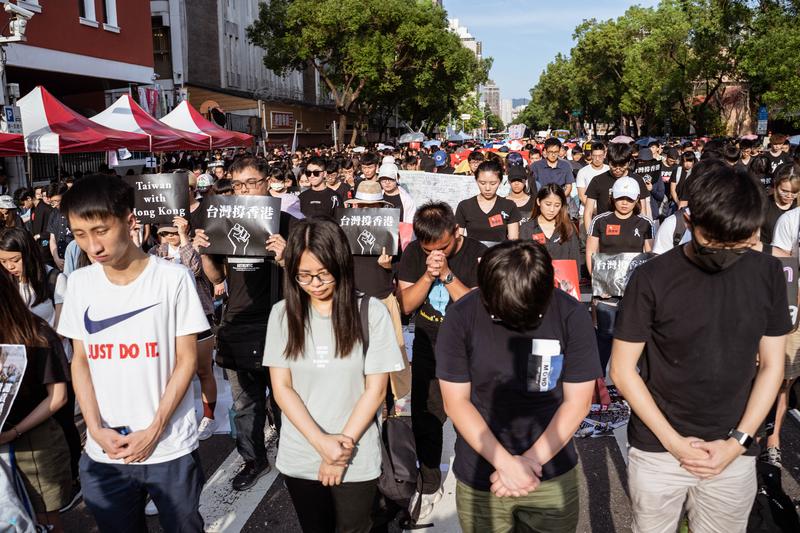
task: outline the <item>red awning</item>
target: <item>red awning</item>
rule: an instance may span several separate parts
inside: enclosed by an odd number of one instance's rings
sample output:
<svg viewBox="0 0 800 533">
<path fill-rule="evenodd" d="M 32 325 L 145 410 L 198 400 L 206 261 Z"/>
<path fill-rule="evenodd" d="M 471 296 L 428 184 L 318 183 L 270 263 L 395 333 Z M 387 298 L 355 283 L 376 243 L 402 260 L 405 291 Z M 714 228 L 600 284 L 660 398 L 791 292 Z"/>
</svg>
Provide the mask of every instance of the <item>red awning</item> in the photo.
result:
<svg viewBox="0 0 800 533">
<path fill-rule="evenodd" d="M 24 155 L 25 151 L 24 140 L 23 135 L 0 132 L 0 157 L 10 157 Z"/>
<path fill-rule="evenodd" d="M 173 128 L 193 133 L 205 135 L 209 141 L 208 149 L 212 149 L 253 145 L 253 136 L 246 134 L 225 129 L 206 119 L 193 107 L 186 101 L 182 101 L 173 111 L 163 117 L 161 121 Z"/>
<path fill-rule="evenodd" d="M 79 114 L 60 102 L 42 86 L 38 86 L 24 97 L 18 100 L 17 104 L 21 110 L 23 130 L 26 150 L 32 153 L 60 153 L 97 152 L 125 148 L 129 150 L 148 151 L 150 146 L 150 139 L 147 135 L 116 130 L 98 124 Z"/>
<path fill-rule="evenodd" d="M 90 120 L 98 124 L 111 128 L 131 133 L 146 134 L 150 139 L 150 151 L 156 152 L 186 150 L 208 150 L 208 140 L 207 136 L 173 128 L 151 116 L 134 101 L 129 94 L 125 94 L 104 111 L 94 116 Z"/>
</svg>

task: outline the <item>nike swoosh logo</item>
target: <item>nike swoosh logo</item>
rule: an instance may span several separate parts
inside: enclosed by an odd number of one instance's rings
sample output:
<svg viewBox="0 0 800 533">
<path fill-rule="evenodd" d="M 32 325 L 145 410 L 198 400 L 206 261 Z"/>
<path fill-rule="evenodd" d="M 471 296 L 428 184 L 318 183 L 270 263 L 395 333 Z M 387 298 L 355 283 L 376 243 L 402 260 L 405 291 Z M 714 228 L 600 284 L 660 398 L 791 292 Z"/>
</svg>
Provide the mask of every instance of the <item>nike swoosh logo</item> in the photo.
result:
<svg viewBox="0 0 800 533">
<path fill-rule="evenodd" d="M 86 329 L 89 334 L 95 334 L 126 320 L 146 310 L 158 305 L 158 303 L 146 307 L 123 314 L 101 320 L 96 321 L 89 319 L 89 307 L 87 307 L 84 316 L 84 323 Z"/>
</svg>

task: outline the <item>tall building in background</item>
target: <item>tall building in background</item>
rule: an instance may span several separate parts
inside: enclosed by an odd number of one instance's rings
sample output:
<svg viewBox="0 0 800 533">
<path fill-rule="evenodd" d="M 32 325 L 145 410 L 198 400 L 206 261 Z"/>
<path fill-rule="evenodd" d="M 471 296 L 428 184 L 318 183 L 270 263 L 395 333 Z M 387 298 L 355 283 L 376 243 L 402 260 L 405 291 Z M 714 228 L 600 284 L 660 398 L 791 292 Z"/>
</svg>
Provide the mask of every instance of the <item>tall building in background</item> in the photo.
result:
<svg viewBox="0 0 800 533">
<path fill-rule="evenodd" d="M 512 100 L 508 99 L 502 99 L 500 103 L 500 113 L 499 115 L 504 124 L 506 125 L 510 124 L 513 118 L 512 116 L 513 108 L 512 104 Z"/>
<path fill-rule="evenodd" d="M 493 80 L 489 80 L 486 85 L 482 89 L 482 100 L 486 102 L 486 104 L 491 112 L 498 117 L 501 116 L 500 89 Z"/>
<path fill-rule="evenodd" d="M 482 59 L 482 42 L 475 39 L 475 36 L 471 35 L 466 27 L 460 25 L 459 19 L 448 19 L 449 28 L 454 33 L 459 36 L 463 46 L 473 52 L 478 59 Z"/>
</svg>

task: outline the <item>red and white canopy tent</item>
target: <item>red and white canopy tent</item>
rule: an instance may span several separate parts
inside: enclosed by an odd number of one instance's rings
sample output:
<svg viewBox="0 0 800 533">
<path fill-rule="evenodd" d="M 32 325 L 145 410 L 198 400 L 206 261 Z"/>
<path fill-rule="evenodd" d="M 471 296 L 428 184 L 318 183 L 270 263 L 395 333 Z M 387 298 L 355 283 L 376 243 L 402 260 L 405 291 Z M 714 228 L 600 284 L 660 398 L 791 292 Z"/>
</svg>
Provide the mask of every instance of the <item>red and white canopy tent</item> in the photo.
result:
<svg viewBox="0 0 800 533">
<path fill-rule="evenodd" d="M 22 135 L 18 134 L 6 133 L 0 132 L 0 157 L 5 157 L 22 156 L 25 152 L 24 139 Z"/>
<path fill-rule="evenodd" d="M 253 145 L 253 136 L 243 133 L 236 132 L 225 129 L 204 118 L 199 112 L 186 101 L 182 101 L 175 109 L 161 119 L 162 122 L 173 128 L 206 136 L 208 140 L 208 149 L 213 149 Z"/>
<path fill-rule="evenodd" d="M 129 150 L 148 151 L 150 147 L 150 137 L 144 134 L 116 130 L 94 122 L 67 107 L 41 86 L 37 87 L 17 102 L 21 110 L 25 148 L 28 153 L 45 153 L 58 154 L 107 151 L 125 148 Z"/>
<path fill-rule="evenodd" d="M 94 122 L 103 126 L 127 132 L 147 135 L 150 140 L 149 151 L 154 152 L 186 150 L 207 150 L 209 145 L 207 136 L 173 128 L 156 119 L 143 110 L 128 94 L 122 96 L 108 108 L 89 119 Z"/>
</svg>

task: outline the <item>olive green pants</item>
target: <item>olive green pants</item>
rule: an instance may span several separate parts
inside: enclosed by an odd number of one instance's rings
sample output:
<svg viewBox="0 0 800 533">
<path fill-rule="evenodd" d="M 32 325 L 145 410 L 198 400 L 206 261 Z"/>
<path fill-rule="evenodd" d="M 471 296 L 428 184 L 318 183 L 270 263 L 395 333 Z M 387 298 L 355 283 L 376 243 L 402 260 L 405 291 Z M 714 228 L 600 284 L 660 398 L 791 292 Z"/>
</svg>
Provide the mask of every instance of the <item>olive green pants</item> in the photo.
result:
<svg viewBox="0 0 800 533">
<path fill-rule="evenodd" d="M 456 496 L 457 510 L 461 527 L 464 533 L 574 533 L 578 524 L 579 508 L 578 475 L 581 467 L 577 466 L 568 472 L 553 479 L 542 482 L 534 492 L 522 497 L 496 497 L 489 491 L 476 490 L 460 482 L 457 483 Z"/>
</svg>

